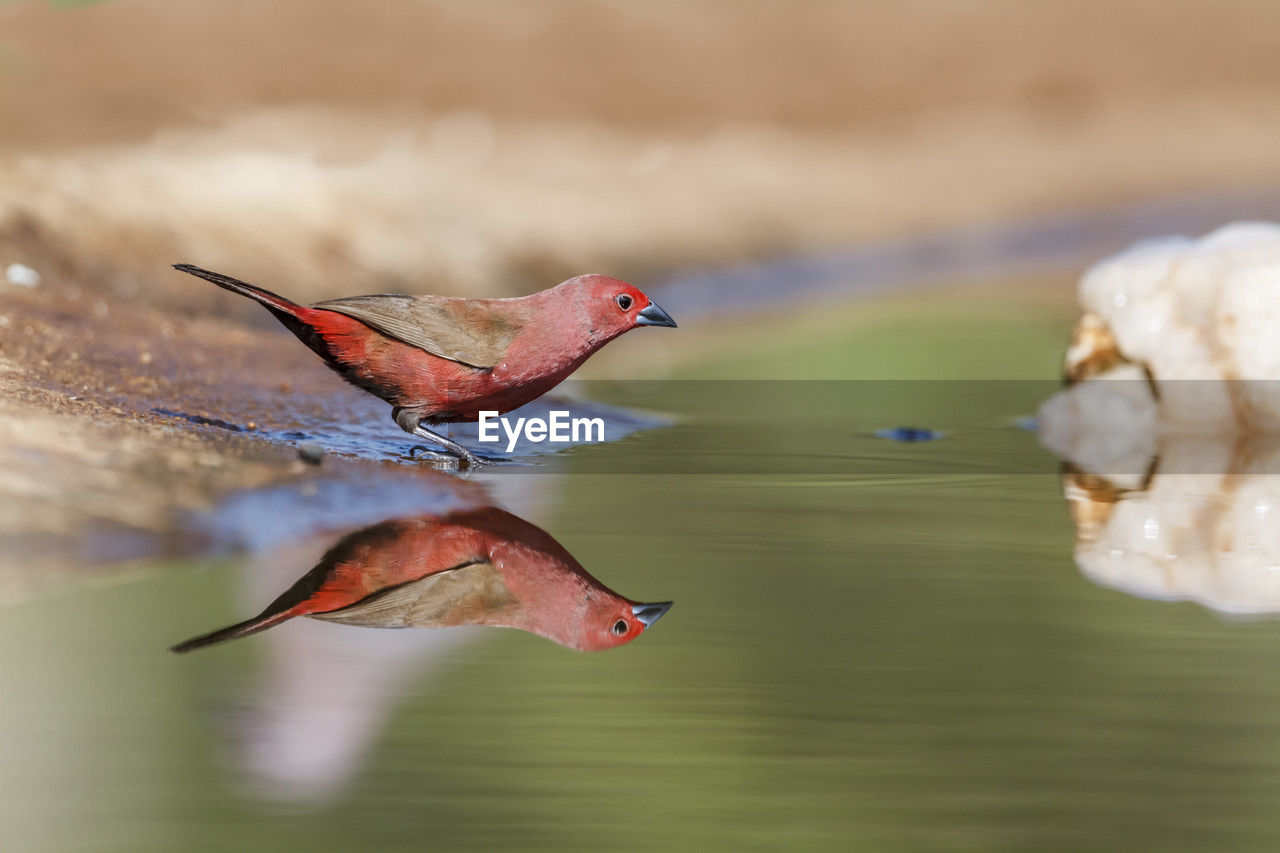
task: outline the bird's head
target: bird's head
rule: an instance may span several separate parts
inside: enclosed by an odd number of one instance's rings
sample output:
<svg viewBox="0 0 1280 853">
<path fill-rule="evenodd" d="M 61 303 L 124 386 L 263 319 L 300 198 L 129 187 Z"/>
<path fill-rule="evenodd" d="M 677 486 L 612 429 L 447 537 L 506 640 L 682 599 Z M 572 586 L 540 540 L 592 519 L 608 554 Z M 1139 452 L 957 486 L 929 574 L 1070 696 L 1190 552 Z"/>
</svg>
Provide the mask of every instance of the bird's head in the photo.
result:
<svg viewBox="0 0 1280 853">
<path fill-rule="evenodd" d="M 576 638 L 578 649 L 586 651 L 599 651 L 623 645 L 635 639 L 670 609 L 672 602 L 636 603 L 611 594 L 606 596 L 600 596 L 588 606 L 586 617 Z"/>
<path fill-rule="evenodd" d="M 595 337 L 607 340 L 639 326 L 657 326 L 676 327 L 676 321 L 639 289 L 621 280 L 598 274 L 588 274 L 568 280 L 558 287 L 571 292 L 573 300 L 583 309 L 583 315 Z"/>
</svg>

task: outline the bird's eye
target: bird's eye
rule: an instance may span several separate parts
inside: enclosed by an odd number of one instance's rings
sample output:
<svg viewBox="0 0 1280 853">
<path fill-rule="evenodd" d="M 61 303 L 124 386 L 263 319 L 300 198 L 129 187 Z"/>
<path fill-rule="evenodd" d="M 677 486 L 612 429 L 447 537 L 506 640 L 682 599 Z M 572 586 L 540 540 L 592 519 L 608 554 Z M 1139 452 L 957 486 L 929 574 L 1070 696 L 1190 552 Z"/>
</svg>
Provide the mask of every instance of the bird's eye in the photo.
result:
<svg viewBox="0 0 1280 853">
<path fill-rule="evenodd" d="M 627 294 L 620 294 L 616 296 L 615 301 L 619 308 L 624 311 L 628 310 L 632 306 L 633 300 L 631 296 Z"/>
<path fill-rule="evenodd" d="M 624 620 L 620 619 L 614 623 L 611 630 L 615 636 L 622 636 L 628 631 L 628 623 Z"/>
</svg>

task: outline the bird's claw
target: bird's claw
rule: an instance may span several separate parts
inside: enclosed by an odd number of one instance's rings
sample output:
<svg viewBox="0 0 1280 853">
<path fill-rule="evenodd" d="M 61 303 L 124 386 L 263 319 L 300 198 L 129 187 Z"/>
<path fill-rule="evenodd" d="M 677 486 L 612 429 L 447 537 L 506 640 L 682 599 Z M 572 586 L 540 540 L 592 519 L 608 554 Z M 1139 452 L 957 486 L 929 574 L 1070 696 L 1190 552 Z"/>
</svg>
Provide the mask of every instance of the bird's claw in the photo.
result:
<svg viewBox="0 0 1280 853">
<path fill-rule="evenodd" d="M 417 459 L 419 450 L 436 468 L 466 470 L 480 468 L 489 462 L 465 450 L 458 454 L 434 450 L 423 445 L 415 445 L 409 449 L 408 454 L 411 459 Z"/>
</svg>

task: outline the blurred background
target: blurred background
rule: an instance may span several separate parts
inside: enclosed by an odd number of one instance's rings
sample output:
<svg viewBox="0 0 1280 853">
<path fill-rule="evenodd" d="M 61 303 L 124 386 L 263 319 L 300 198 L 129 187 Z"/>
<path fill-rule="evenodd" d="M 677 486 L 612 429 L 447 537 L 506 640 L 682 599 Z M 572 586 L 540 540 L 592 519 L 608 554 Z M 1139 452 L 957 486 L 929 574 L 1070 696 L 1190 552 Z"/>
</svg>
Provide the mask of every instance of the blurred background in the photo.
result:
<svg viewBox="0 0 1280 853">
<path fill-rule="evenodd" d="M 1274 93 L 1280 82 L 1279 38 L 1267 4 L 1218 2 L 1018 3 L 657 2 L 441 3 L 397 0 L 375 6 L 343 2 L 178 2 L 6 3 L 3 10 L 3 197 L 6 253 L 45 252 L 168 284 L 203 305 L 224 302 L 162 271 L 166 262 L 185 257 L 331 295 L 397 282 L 465 293 L 522 293 L 590 267 L 646 280 L 674 269 L 829 248 L 919 232 L 1185 193 L 1259 187 L 1276 182 Z"/>
<path fill-rule="evenodd" d="M 789 848 L 891 850 L 1271 850 L 1280 844 L 1280 644 L 1274 443 L 1211 443 L 1191 478 L 1150 435 L 1123 478 L 1070 466 L 1039 446 L 1033 415 L 1060 384 L 1084 269 L 1136 240 L 1280 214 L 1280 7 L 1257 2 L 696 0 L 531 2 L 107 0 L 95 3 L 0 2 L 0 684 L 0 848 L 20 850 Z M 464 480 L 406 463 L 385 406 L 340 383 L 260 309 L 168 268 L 195 262 L 308 301 L 371 291 L 514 297 L 592 270 L 633 281 L 675 316 L 681 328 L 627 335 L 596 355 L 567 394 L 615 407 L 626 437 Z M 664 620 L 627 648 L 588 656 L 512 631 L 383 632 L 302 621 L 195 657 L 166 656 L 173 641 L 249 617 L 305 573 L 341 534 L 390 518 L 491 504 L 545 528 L 606 585 L 636 599 L 677 601 Z M 300 442 L 324 451 L 319 468 L 297 458 Z"/>
</svg>

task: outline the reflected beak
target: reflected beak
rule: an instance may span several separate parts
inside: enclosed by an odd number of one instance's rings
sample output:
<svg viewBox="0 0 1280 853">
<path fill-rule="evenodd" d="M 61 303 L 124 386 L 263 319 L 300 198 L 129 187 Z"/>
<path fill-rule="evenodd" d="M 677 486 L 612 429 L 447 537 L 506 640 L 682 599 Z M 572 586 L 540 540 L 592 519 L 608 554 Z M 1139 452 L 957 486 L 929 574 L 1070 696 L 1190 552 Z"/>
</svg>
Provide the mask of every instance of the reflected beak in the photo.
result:
<svg viewBox="0 0 1280 853">
<path fill-rule="evenodd" d="M 632 604 L 632 613 L 646 628 L 650 626 L 669 610 L 673 603 L 669 601 L 667 602 Z"/>
<path fill-rule="evenodd" d="M 651 303 L 638 313 L 636 320 L 637 325 L 662 326 L 676 328 L 677 324 L 664 310 L 654 303 Z"/>
</svg>

